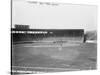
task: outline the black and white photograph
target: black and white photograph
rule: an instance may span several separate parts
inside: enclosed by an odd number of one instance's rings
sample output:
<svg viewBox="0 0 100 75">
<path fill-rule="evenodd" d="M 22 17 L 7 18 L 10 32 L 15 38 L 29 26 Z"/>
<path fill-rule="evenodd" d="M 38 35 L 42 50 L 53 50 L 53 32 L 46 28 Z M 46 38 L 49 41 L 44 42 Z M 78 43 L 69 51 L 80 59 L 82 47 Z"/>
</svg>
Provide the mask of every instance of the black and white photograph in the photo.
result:
<svg viewBox="0 0 100 75">
<path fill-rule="evenodd" d="M 49 2 L 44 2 L 33 0 L 12 0 L 11 8 L 12 10 L 12 14 L 11 35 L 11 73 L 12 75 L 16 75 L 39 74 L 61 72 L 65 72 L 91 70 L 97 70 L 97 7 L 96 5 L 78 4 L 65 3 Z"/>
</svg>

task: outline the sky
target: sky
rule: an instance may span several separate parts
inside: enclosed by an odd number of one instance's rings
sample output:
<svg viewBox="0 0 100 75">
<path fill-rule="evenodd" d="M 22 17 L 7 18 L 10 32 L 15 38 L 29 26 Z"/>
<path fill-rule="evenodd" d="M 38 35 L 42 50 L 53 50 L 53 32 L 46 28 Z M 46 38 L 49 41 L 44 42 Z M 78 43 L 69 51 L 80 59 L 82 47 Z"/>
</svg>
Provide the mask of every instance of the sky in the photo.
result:
<svg viewBox="0 0 100 75">
<path fill-rule="evenodd" d="M 15 24 L 31 25 L 30 26 L 30 28 L 35 29 L 83 29 L 87 31 L 96 30 L 97 26 L 97 6 L 87 5 L 79 5 L 73 4 L 75 5 L 69 4 L 65 4 L 67 5 L 60 4 L 56 6 L 48 5 L 45 4 L 41 5 L 38 3 L 36 4 L 30 3 L 24 0 L 13 0 L 12 9 L 12 26 L 13 28 Z"/>
</svg>

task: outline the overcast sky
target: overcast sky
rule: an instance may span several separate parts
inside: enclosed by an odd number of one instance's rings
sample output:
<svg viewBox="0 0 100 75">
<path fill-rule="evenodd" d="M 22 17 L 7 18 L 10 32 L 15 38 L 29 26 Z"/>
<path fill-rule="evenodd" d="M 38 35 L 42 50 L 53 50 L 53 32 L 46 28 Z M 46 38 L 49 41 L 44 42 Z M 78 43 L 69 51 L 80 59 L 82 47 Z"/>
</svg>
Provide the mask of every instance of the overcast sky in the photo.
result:
<svg viewBox="0 0 100 75">
<path fill-rule="evenodd" d="M 75 5 L 69 4 L 63 5 L 61 4 L 57 6 L 47 5 L 46 4 L 42 5 L 29 3 L 27 1 L 23 0 L 19 1 L 21 0 L 15 0 L 13 1 L 13 5 L 12 10 L 13 8 L 12 14 L 13 12 L 12 17 L 12 25 L 13 23 L 12 27 L 14 27 L 14 24 L 21 24 L 30 25 L 30 28 L 45 29 L 85 29 L 86 31 L 89 30 L 96 30 L 97 22 L 97 8 L 96 6 L 82 5 Z"/>
</svg>

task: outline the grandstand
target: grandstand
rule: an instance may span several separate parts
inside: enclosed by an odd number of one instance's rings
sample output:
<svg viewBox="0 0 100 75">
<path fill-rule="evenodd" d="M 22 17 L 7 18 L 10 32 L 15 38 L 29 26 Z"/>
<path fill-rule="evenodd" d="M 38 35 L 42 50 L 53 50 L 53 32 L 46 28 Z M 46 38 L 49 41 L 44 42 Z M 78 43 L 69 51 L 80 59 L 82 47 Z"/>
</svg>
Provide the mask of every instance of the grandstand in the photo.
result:
<svg viewBox="0 0 100 75">
<path fill-rule="evenodd" d="M 19 25 L 23 28 L 21 28 L 15 25 L 15 26 L 16 27 L 11 29 L 12 32 L 11 33 L 13 37 L 12 36 L 13 42 L 34 42 L 38 41 L 39 42 L 40 41 L 45 42 L 43 41 L 48 42 L 53 42 L 57 41 L 68 42 L 81 42 L 82 43 L 84 39 L 84 30 L 82 29 L 29 29 L 29 28 L 28 26 L 25 30 L 25 27 L 22 27 L 25 25 L 21 26 L 23 25 Z"/>
</svg>

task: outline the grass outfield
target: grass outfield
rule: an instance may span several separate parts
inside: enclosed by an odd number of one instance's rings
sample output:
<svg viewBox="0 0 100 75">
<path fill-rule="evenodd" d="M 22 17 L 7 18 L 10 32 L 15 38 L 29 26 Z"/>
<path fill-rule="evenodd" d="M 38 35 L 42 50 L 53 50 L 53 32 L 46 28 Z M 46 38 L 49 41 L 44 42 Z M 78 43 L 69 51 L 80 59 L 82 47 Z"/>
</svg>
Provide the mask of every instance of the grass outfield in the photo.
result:
<svg viewBox="0 0 100 75">
<path fill-rule="evenodd" d="M 28 70 L 35 71 L 42 71 L 40 72 L 46 71 L 51 72 L 62 71 L 81 70 L 85 70 L 96 69 L 97 53 L 96 44 L 94 43 L 79 43 L 77 44 L 73 43 L 75 44 L 71 43 L 73 44 L 69 43 L 71 44 L 66 43 L 62 45 L 60 44 L 55 44 L 43 43 L 39 44 L 35 43 L 30 43 L 32 44 L 16 44 L 12 46 L 12 61 L 13 71 L 14 69 L 17 70 L 24 70 L 26 66 L 27 71 Z M 19 66 L 21 67 L 18 68 L 18 66 Z M 41 67 L 43 69 L 40 69 Z M 17 66 L 17 67 L 13 67 L 16 66 Z M 30 68 L 31 66 L 31 70 Z M 39 66 L 40 68 L 38 68 Z"/>
</svg>

